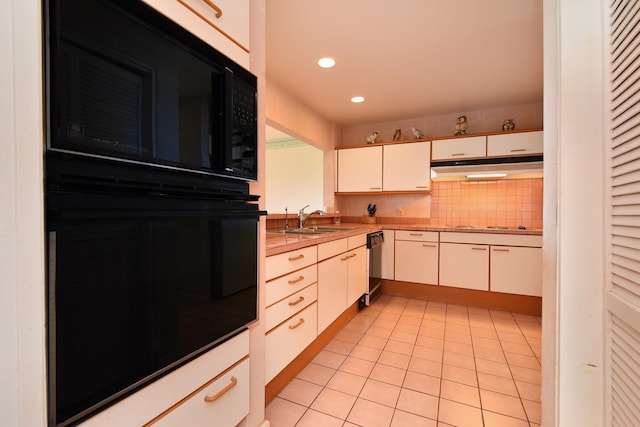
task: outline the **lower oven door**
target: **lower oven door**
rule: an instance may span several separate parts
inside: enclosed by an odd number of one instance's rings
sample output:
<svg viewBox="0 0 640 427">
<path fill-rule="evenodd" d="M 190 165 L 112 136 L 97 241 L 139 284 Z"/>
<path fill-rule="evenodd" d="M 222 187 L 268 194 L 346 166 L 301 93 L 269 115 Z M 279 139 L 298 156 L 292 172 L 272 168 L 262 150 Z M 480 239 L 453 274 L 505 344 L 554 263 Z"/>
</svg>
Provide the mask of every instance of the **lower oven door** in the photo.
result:
<svg viewBox="0 0 640 427">
<path fill-rule="evenodd" d="M 52 193 L 47 195 L 47 225 L 49 237 L 48 317 L 49 323 L 49 358 L 51 409 L 57 423 L 69 422 L 111 402 L 211 347 L 244 328 L 257 317 L 257 264 L 258 212 L 256 206 L 225 201 L 195 200 L 165 200 L 161 197 L 137 197 Z"/>
</svg>

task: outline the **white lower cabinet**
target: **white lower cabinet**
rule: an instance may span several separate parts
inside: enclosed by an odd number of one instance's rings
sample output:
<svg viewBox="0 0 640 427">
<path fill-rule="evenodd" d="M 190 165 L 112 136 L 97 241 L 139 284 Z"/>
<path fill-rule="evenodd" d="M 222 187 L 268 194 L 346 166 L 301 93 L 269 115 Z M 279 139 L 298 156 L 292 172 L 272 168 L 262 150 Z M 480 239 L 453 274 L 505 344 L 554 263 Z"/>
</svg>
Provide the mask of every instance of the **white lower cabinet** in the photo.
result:
<svg viewBox="0 0 640 427">
<path fill-rule="evenodd" d="M 265 374 L 267 383 L 270 381 L 317 337 L 317 303 L 315 302 L 306 308 L 284 322 L 266 334 L 265 339 Z"/>
<path fill-rule="evenodd" d="M 366 246 L 361 246 L 348 252 L 347 290 L 347 307 L 359 299 L 362 295 L 366 293 L 368 276 L 367 278 L 367 261 Z"/>
<path fill-rule="evenodd" d="M 397 230 L 395 234 L 395 280 L 417 283 L 434 285 L 438 283 L 439 258 L 439 253 L 438 232 Z"/>
<path fill-rule="evenodd" d="M 490 277 L 490 291 L 542 297 L 542 248 L 537 247 L 491 246 Z"/>
<path fill-rule="evenodd" d="M 489 290 L 489 246 L 478 244 L 440 243 L 440 285 L 462 288 L 481 290 Z"/>
</svg>

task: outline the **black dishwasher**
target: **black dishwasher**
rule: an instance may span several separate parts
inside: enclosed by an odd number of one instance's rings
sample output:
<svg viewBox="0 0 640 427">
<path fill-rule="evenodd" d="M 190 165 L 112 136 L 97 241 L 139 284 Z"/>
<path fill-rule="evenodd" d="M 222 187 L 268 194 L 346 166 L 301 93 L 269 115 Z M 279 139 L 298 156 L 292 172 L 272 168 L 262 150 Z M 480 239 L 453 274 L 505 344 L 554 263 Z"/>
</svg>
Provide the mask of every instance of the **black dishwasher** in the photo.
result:
<svg viewBox="0 0 640 427">
<path fill-rule="evenodd" d="M 367 271 L 368 275 L 367 290 L 361 301 L 361 307 L 370 305 L 377 297 L 381 293 L 382 277 L 381 271 L 382 267 L 382 245 L 384 242 L 384 235 L 382 230 L 367 234 L 367 245 L 368 267 Z"/>
</svg>

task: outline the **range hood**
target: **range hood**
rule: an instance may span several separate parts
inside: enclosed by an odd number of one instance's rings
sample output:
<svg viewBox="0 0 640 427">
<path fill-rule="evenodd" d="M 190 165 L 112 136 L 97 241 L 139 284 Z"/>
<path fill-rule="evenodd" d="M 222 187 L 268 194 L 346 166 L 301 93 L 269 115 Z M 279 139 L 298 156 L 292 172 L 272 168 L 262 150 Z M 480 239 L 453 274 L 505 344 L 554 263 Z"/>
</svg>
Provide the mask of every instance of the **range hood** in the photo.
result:
<svg viewBox="0 0 640 427">
<path fill-rule="evenodd" d="M 450 160 L 431 163 L 431 175 L 433 181 L 442 180 L 489 179 L 530 177 L 534 177 L 542 176 L 543 170 L 543 155 L 538 156 L 529 156 L 517 157 Z"/>
</svg>

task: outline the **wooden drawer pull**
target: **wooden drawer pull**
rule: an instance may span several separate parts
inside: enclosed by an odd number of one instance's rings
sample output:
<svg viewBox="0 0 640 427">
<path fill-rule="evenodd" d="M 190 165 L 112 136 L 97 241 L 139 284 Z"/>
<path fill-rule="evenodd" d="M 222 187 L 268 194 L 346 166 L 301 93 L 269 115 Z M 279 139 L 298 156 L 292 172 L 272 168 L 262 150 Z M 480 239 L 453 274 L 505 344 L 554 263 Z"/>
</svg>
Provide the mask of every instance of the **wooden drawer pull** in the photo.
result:
<svg viewBox="0 0 640 427">
<path fill-rule="evenodd" d="M 217 393 L 216 394 L 212 396 L 207 395 L 203 398 L 207 402 L 213 402 L 217 400 L 225 394 L 235 386 L 238 382 L 237 378 L 235 376 L 231 376 L 230 383 Z"/>
<path fill-rule="evenodd" d="M 300 275 L 297 279 L 290 280 L 289 279 L 288 284 L 295 284 L 300 282 L 304 280 L 304 276 Z"/>
<path fill-rule="evenodd" d="M 294 306 L 304 301 L 304 297 L 302 296 L 300 296 L 299 299 L 293 302 L 289 302 L 288 305 L 290 306 Z"/>
<path fill-rule="evenodd" d="M 341 261 L 344 261 L 349 259 L 351 257 L 347 255 L 347 256 L 341 258 Z"/>
<path fill-rule="evenodd" d="M 467 153 L 452 153 L 451 156 L 463 156 Z"/>
<path fill-rule="evenodd" d="M 433 248 L 437 247 L 436 245 L 432 244 L 424 244 L 421 246 L 426 247 Z"/>
<path fill-rule="evenodd" d="M 300 260 L 304 258 L 304 255 L 302 254 L 299 255 L 294 257 L 289 257 L 288 260 L 291 261 L 295 261 Z"/>
<path fill-rule="evenodd" d="M 526 149 L 514 149 L 510 150 L 510 152 L 525 152 L 528 150 Z"/>
<path fill-rule="evenodd" d="M 417 186 L 414 188 L 424 189 L 428 188 L 428 186 Z"/>
<path fill-rule="evenodd" d="M 219 19 L 222 15 L 222 10 L 210 0 L 203 0 L 205 4 L 206 4 L 210 7 L 216 12 L 215 16 Z"/>
<path fill-rule="evenodd" d="M 470 249 L 475 250 L 483 251 L 487 250 L 487 248 L 473 247 Z"/>
<path fill-rule="evenodd" d="M 493 248 L 493 251 L 504 252 L 509 252 L 509 249 L 503 249 L 497 248 Z"/>
<path fill-rule="evenodd" d="M 303 324 L 305 320 L 303 319 L 305 318 L 300 318 L 298 322 L 297 323 L 293 325 L 289 325 L 289 329 L 291 329 L 292 330 L 297 328 Z"/>
<path fill-rule="evenodd" d="M 370 187 L 370 190 L 381 190 L 381 187 Z"/>
<path fill-rule="evenodd" d="M 423 234 L 421 233 L 411 233 L 408 235 L 413 236 L 423 236 Z"/>
</svg>

